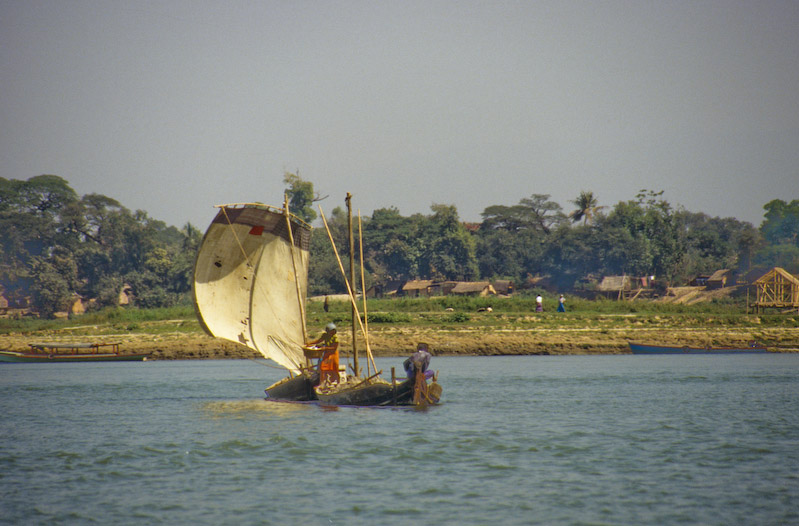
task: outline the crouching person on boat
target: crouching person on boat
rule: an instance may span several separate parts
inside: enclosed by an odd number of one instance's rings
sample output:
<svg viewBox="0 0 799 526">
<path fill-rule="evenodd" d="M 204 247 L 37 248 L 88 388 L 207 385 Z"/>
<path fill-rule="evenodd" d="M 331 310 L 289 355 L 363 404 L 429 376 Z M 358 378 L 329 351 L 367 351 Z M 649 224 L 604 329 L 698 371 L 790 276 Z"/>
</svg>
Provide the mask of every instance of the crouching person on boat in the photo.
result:
<svg viewBox="0 0 799 526">
<path fill-rule="evenodd" d="M 434 375 L 433 371 L 429 369 L 430 360 L 432 356 L 426 343 L 420 343 L 417 345 L 417 349 L 403 364 L 403 366 L 408 378 L 411 378 L 415 376 L 417 372 L 421 372 L 426 380 L 432 378 Z"/>
<path fill-rule="evenodd" d="M 334 323 L 329 323 L 326 327 L 324 333 L 317 339 L 307 343 L 308 347 L 314 346 L 323 353 L 318 364 L 320 379 L 319 385 L 323 386 L 339 382 L 339 355 L 338 348 L 339 344 L 336 327 Z"/>
<path fill-rule="evenodd" d="M 429 366 L 432 355 L 429 351 L 427 344 L 423 343 L 419 343 L 416 350 L 403 364 L 409 381 L 413 381 L 413 405 L 418 405 L 434 404 L 438 403 L 441 393 L 441 388 L 436 382 L 436 376 Z M 433 380 L 432 384 L 428 385 L 429 378 Z"/>
</svg>

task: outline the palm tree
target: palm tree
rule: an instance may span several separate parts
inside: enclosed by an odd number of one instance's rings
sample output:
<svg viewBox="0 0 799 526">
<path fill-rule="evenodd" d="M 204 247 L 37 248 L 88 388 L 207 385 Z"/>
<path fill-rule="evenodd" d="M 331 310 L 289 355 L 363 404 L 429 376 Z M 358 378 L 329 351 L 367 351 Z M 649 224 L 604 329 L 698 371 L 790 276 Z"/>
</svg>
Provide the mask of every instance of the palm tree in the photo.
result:
<svg viewBox="0 0 799 526">
<path fill-rule="evenodd" d="M 592 191 L 581 191 L 577 199 L 569 201 L 579 207 L 569 215 L 574 223 L 582 219 L 585 225 L 592 221 L 595 214 L 606 206 L 597 206 L 598 202 Z"/>
</svg>

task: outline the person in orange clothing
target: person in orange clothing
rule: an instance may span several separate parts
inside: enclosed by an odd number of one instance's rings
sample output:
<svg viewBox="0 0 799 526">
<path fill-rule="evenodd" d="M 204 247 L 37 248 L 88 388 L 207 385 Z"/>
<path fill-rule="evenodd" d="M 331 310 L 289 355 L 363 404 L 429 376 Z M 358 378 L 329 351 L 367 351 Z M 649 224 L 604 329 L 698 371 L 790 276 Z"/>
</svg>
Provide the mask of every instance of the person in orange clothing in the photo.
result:
<svg viewBox="0 0 799 526">
<path fill-rule="evenodd" d="M 338 347 L 339 343 L 335 323 L 329 323 L 326 327 L 324 333 L 317 339 L 307 344 L 309 346 L 319 346 L 318 348 L 324 352 L 318 365 L 320 374 L 320 386 L 324 386 L 328 384 L 339 382 L 339 356 Z"/>
</svg>

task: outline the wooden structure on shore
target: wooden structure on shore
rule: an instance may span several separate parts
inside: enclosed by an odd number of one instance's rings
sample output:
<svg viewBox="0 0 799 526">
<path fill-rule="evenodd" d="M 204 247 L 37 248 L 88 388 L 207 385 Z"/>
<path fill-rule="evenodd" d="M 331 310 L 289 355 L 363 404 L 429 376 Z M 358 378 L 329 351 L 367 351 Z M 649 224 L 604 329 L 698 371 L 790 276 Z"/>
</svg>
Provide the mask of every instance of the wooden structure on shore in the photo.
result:
<svg viewBox="0 0 799 526">
<path fill-rule="evenodd" d="M 799 311 L 799 279 L 778 266 L 774 268 L 758 279 L 753 283 L 756 287 L 756 300 L 753 306 L 756 312 L 760 312 L 768 308 L 787 309 Z"/>
<path fill-rule="evenodd" d="M 487 281 L 481 282 L 459 282 L 450 290 L 452 295 L 477 296 L 484 297 L 490 295 L 497 295 L 496 291 L 492 285 Z"/>
<path fill-rule="evenodd" d="M 605 297 L 609 299 L 616 299 L 620 301 L 624 300 L 631 301 L 640 298 L 648 298 L 652 296 L 651 282 L 650 278 L 645 277 L 639 278 L 626 275 L 620 276 L 605 276 L 602 280 L 597 289 L 597 294 Z"/>
</svg>

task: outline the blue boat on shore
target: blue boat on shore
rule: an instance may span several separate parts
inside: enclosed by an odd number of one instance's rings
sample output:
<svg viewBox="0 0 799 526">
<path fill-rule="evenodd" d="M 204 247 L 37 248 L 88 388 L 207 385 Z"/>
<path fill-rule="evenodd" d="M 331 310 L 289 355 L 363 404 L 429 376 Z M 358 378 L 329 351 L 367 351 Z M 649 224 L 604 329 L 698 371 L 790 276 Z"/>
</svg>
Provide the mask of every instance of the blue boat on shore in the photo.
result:
<svg viewBox="0 0 799 526">
<path fill-rule="evenodd" d="M 628 342 L 632 353 L 645 355 L 654 354 L 732 354 L 755 353 L 763 353 L 768 352 L 765 347 L 756 342 L 751 342 L 748 346 L 742 347 L 700 347 L 678 346 L 651 345 Z"/>
</svg>

